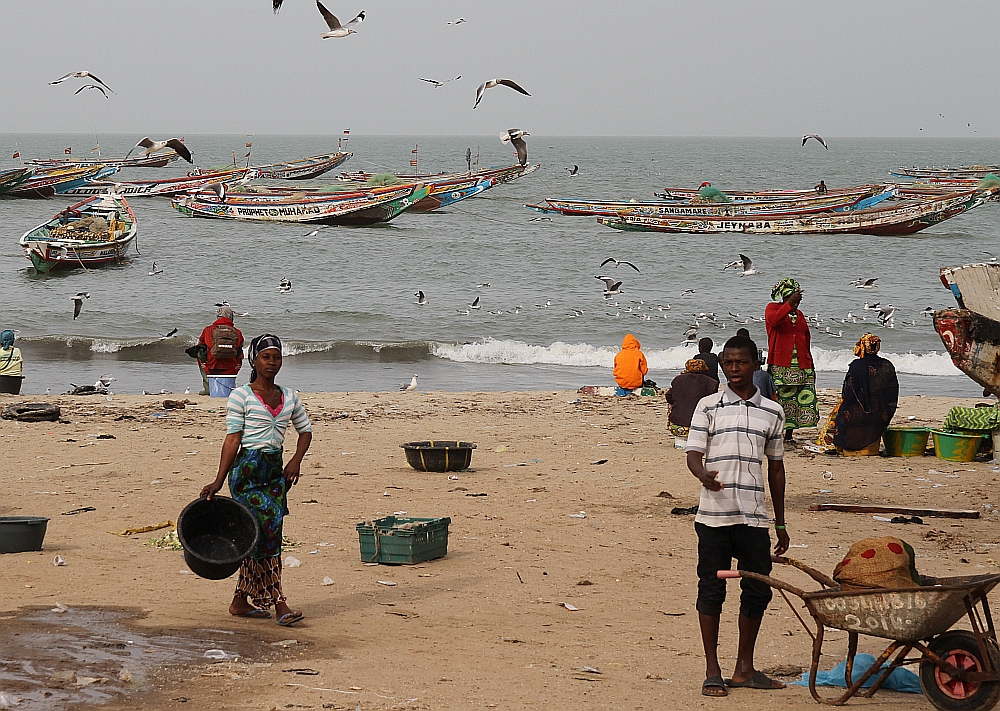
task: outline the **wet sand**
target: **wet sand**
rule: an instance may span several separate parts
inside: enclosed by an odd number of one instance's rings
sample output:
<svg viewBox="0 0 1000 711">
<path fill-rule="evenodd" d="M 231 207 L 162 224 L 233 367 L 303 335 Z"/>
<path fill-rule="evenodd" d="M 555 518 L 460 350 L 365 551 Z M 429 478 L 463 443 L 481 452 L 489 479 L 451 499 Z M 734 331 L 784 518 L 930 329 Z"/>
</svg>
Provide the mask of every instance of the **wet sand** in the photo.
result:
<svg viewBox="0 0 1000 711">
<path fill-rule="evenodd" d="M 666 430 L 663 398 L 598 398 L 567 391 L 536 393 L 417 393 L 303 394 L 316 434 L 299 485 L 291 490 L 284 534 L 299 544 L 285 551 L 303 563 L 284 572 L 284 591 L 307 618 L 293 629 L 227 615 L 235 580 L 206 581 L 188 573 L 181 553 L 143 544 L 164 530 L 124 537 L 109 533 L 172 520 L 215 474 L 224 427 L 224 402 L 192 395 L 188 408 L 163 415 L 162 397 L 41 397 L 62 407 L 65 423 L 0 423 L 3 457 L 1 514 L 50 516 L 43 552 L 0 556 L 0 615 L 13 624 L 31 610 L 64 606 L 133 610 L 145 616 L 130 622 L 135 630 L 200 639 L 199 628 L 247 634 L 237 661 L 167 667 L 141 689 L 103 708 L 191 709 L 350 708 L 374 709 L 571 708 L 812 708 L 815 704 L 801 686 L 774 692 L 736 690 L 724 702 L 700 696 L 703 666 L 696 612 L 695 539 L 692 516 L 671 515 L 670 509 L 697 504 L 698 487 Z M 921 573 L 949 575 L 997 572 L 1000 526 L 991 512 L 976 520 L 926 519 L 925 526 L 883 524 L 866 515 L 808 512 L 809 504 L 826 501 L 996 510 L 997 470 L 983 462 L 962 465 L 931 458 L 898 459 L 816 456 L 796 446 L 787 454 L 789 554 L 829 574 L 852 542 L 870 535 L 898 535 L 915 547 Z M 416 566 L 364 566 L 360 559 L 355 523 L 396 512 L 452 518 L 448 557 Z M 758 668 L 809 667 L 810 639 L 778 596 L 766 615 L 757 649 Z M 451 476 L 409 469 L 399 443 L 430 438 L 471 440 L 479 444 L 470 471 Z M 977 402 L 940 397 L 903 397 L 895 421 L 937 425 L 952 405 Z M 723 614 L 721 653 L 727 673 L 735 656 L 736 583 Z M 923 698 L 887 692 L 861 704 L 894 708 L 932 708 Z M 829 634 L 823 667 L 836 665 L 846 649 L 846 632 Z M 776 574 L 809 589 L 802 573 L 781 569 Z M 862 637 L 861 651 L 879 654 L 877 639 Z M 824 414 L 835 396 L 821 392 Z M 317 676 L 282 671 L 310 667 Z M 23 400 L 0 395 L 0 407 Z M 806 443 L 815 430 L 802 430 L 797 439 Z M 96 511 L 61 515 L 91 505 Z M 67 566 L 51 564 L 58 553 Z"/>
</svg>

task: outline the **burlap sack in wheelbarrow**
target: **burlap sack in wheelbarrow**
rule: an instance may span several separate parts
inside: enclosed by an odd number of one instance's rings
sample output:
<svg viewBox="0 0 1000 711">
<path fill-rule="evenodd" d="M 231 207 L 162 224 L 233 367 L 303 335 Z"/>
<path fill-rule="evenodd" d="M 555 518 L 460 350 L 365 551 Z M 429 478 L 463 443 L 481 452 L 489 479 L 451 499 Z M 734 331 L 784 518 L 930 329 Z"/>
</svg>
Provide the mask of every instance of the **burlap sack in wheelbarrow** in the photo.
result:
<svg viewBox="0 0 1000 711">
<path fill-rule="evenodd" d="M 919 576 L 915 567 L 915 556 L 913 548 L 899 538 L 889 536 L 881 538 L 866 538 L 852 545 L 846 557 L 835 567 L 833 579 L 840 584 L 842 590 L 882 588 L 903 588 L 919 586 Z"/>
</svg>

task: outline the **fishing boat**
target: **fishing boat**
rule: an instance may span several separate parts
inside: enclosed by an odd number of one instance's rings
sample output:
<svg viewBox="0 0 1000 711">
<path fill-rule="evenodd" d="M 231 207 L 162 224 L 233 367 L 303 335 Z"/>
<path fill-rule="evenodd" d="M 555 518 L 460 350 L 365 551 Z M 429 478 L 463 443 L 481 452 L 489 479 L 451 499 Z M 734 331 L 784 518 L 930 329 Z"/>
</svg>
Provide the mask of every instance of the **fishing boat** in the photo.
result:
<svg viewBox="0 0 1000 711">
<path fill-rule="evenodd" d="M 77 159 L 73 158 L 57 159 L 36 159 L 25 162 L 30 165 L 41 166 L 76 167 L 82 167 L 102 165 L 107 166 L 113 166 L 119 169 L 145 167 L 143 168 L 164 167 L 179 159 L 179 155 L 172 150 L 167 152 L 132 158 L 118 159 Z"/>
<path fill-rule="evenodd" d="M 172 206 L 186 216 L 225 219 L 361 226 L 390 221 L 427 195 L 430 188 L 426 185 L 407 184 L 347 192 L 322 194 L 288 193 L 284 192 L 226 195 L 221 199 L 216 196 L 193 195 L 172 199 Z"/>
<path fill-rule="evenodd" d="M 212 172 L 191 172 L 186 175 L 174 178 L 116 182 L 112 181 L 93 181 L 63 193 L 69 195 L 97 195 L 113 190 L 119 194 L 129 197 L 170 197 L 202 189 L 220 183 L 228 185 L 251 180 L 256 176 L 254 170 L 241 168 Z"/>
<path fill-rule="evenodd" d="M 890 171 L 890 175 L 901 178 L 943 178 L 980 179 L 989 173 L 1000 173 L 1000 165 L 975 165 L 971 166 L 951 167 L 899 168 L 895 171 Z"/>
<path fill-rule="evenodd" d="M 133 212 L 123 196 L 110 192 L 103 195 L 89 197 L 59 212 L 50 220 L 28 231 L 20 238 L 19 243 L 37 272 L 46 273 L 59 268 L 83 267 L 90 268 L 104 264 L 122 262 L 137 234 L 137 225 Z"/>
<path fill-rule="evenodd" d="M 959 307 L 937 311 L 933 315 L 934 327 L 956 367 L 993 394 L 1000 396 L 1000 263 L 991 262 L 941 268 L 940 273 L 941 282 L 953 293 Z"/>
<path fill-rule="evenodd" d="M 352 152 L 339 152 L 323 154 L 292 161 L 275 163 L 251 167 L 260 179 L 294 180 L 305 180 L 317 177 L 341 165 L 353 156 Z"/>
<path fill-rule="evenodd" d="M 118 169 L 112 166 L 97 165 L 80 167 L 38 167 L 34 169 L 34 174 L 28 179 L 6 192 L 5 197 L 42 199 L 50 198 L 104 177 L 115 174 Z"/>
<path fill-rule="evenodd" d="M 479 194 L 498 185 L 507 183 L 534 172 L 540 168 L 540 164 L 524 166 L 517 165 L 505 168 L 492 169 L 471 174 L 459 175 L 443 179 L 430 179 L 428 196 L 421 200 L 410 209 L 419 212 L 427 212 L 451 205 L 460 201 Z"/>
<path fill-rule="evenodd" d="M 750 202 L 769 201 L 788 199 L 798 199 L 820 195 L 814 187 L 810 189 L 790 189 L 757 191 L 737 190 L 721 191 L 728 200 L 738 202 L 746 201 Z M 702 200 L 701 189 L 673 188 L 664 188 L 664 192 L 655 194 L 655 197 L 665 200 L 680 201 Z M 821 195 L 832 196 L 850 194 L 876 189 L 880 190 L 886 186 L 879 184 L 869 184 L 865 185 L 853 186 L 845 188 L 830 188 Z"/>
<path fill-rule="evenodd" d="M 662 217 L 624 214 L 614 217 L 599 217 L 598 222 L 614 229 L 637 231 L 705 234 L 733 232 L 753 234 L 841 234 L 845 233 L 895 236 L 912 234 L 981 205 L 988 201 L 1000 187 L 981 191 L 967 191 L 929 198 L 914 198 L 860 210 L 795 215 L 781 214 L 752 214 L 741 216 Z"/>
<path fill-rule="evenodd" d="M 30 168 L 22 168 L 0 171 L 0 196 L 28 180 L 33 174 L 33 170 Z"/>
</svg>

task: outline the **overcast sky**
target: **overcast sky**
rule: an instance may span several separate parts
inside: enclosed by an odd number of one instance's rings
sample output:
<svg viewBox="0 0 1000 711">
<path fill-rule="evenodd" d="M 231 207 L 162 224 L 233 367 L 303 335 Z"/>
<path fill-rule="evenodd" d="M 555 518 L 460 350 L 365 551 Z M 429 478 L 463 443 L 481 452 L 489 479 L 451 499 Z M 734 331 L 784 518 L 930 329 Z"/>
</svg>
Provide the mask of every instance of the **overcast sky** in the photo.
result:
<svg viewBox="0 0 1000 711">
<path fill-rule="evenodd" d="M 537 135 L 789 136 L 815 132 L 830 136 L 998 136 L 999 2 L 783 2 L 595 2 L 576 0 L 441 0 L 324 0 L 343 23 L 364 9 L 368 14 L 358 33 L 342 39 L 320 39 L 327 27 L 312 0 L 287 0 L 276 17 L 265 0 L 1 0 L 4 66 L 0 73 L 0 133 L 34 132 L 167 134 L 222 133 L 338 134 L 349 125 L 356 135 L 486 135 L 509 126 L 525 126 Z M 96 90 L 74 95 L 80 79 L 49 87 L 47 82 L 81 68 L 95 73 L 117 92 L 107 101 Z M 502 87 L 489 90 L 479 108 L 472 110 L 477 84 L 498 76 L 513 79 L 533 95 L 528 98 Z M 460 74 L 463 78 L 437 89 L 417 78 L 447 79 Z M 445 23 L 460 16 L 468 21 L 454 27 Z"/>
</svg>

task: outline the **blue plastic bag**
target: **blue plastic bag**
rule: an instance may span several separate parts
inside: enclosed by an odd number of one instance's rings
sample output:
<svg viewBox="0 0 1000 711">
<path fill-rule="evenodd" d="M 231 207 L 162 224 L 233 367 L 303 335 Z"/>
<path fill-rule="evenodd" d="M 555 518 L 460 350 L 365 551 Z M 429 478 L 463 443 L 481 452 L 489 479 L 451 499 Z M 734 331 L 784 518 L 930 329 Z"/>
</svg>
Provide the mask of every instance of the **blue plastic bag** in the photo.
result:
<svg viewBox="0 0 1000 711">
<path fill-rule="evenodd" d="M 903 668 L 897 668 L 890 675 L 881 688 L 908 693 L 922 694 L 918 676 L 910 670 Z M 816 685 L 828 687 L 846 687 L 845 681 L 846 659 L 829 671 L 817 671 Z M 865 672 L 873 666 L 876 660 L 873 655 L 861 653 L 856 655 L 852 671 L 852 682 L 856 682 Z M 804 673 L 801 678 L 791 684 L 800 686 L 809 686 L 809 673 Z M 867 688 L 872 686 L 879 675 L 875 673 L 862 687 Z"/>
</svg>

